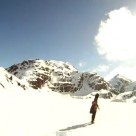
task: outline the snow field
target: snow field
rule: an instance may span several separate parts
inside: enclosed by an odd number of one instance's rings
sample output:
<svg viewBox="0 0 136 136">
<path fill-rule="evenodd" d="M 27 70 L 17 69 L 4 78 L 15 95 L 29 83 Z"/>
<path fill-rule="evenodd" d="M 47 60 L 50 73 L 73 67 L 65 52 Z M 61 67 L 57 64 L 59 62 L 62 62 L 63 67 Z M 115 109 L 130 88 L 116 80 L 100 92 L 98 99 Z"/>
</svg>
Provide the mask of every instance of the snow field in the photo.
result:
<svg viewBox="0 0 136 136">
<path fill-rule="evenodd" d="M 91 125 L 89 123 L 91 120 L 91 116 L 89 113 L 89 109 L 91 105 L 93 98 L 89 99 L 84 99 L 72 98 L 68 95 L 62 95 L 57 93 L 51 92 L 42 92 L 34 91 L 28 90 L 30 91 L 6 91 L 0 92 L 0 135 L 3 136 L 56 136 L 57 132 L 65 132 L 67 136 L 88 136 L 92 135 L 99 136 L 129 136 L 135 136 L 135 127 L 136 117 L 135 119 L 136 111 L 136 104 L 132 103 L 110 102 L 109 100 L 99 99 L 99 103 L 100 109 L 97 113 L 96 116 L 95 124 Z"/>
</svg>

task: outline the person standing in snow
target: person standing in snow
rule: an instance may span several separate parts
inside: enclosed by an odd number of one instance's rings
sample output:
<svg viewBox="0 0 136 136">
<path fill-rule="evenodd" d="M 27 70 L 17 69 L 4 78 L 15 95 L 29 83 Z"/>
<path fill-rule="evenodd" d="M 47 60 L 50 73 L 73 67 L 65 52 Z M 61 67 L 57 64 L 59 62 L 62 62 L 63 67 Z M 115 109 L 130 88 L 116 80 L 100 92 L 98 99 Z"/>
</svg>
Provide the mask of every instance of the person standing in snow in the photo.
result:
<svg viewBox="0 0 136 136">
<path fill-rule="evenodd" d="M 95 118 L 97 110 L 99 107 L 98 103 L 97 103 L 99 95 L 98 92 L 95 96 L 94 101 L 93 100 L 92 105 L 90 109 L 90 113 L 92 114 L 92 118 L 91 123 L 94 123 Z"/>
</svg>

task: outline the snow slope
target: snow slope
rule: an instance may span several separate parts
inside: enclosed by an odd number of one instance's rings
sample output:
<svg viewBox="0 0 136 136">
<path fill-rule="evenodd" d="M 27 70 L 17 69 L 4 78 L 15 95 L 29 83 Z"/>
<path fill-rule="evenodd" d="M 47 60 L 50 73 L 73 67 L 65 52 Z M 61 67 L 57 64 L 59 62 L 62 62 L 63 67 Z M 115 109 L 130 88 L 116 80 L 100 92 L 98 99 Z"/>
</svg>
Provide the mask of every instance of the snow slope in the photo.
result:
<svg viewBox="0 0 136 136">
<path fill-rule="evenodd" d="M 91 125 L 89 124 L 91 120 L 91 115 L 89 114 L 89 110 L 93 97 L 87 99 L 83 97 L 81 99 L 73 98 L 68 95 L 62 95 L 58 93 L 49 90 L 40 92 L 32 90 L 27 91 L 17 90 L 10 90 L 6 91 L 1 91 L 0 94 L 0 135 L 3 136 L 88 136 L 92 135 L 99 136 L 129 136 L 135 136 L 135 129 L 136 117 L 135 119 L 136 111 L 136 105 L 133 103 L 126 103 L 112 102 L 109 100 L 99 99 L 100 110 L 98 110 L 96 117 L 95 124 Z"/>
<path fill-rule="evenodd" d="M 0 92 L 2 90 L 4 90 L 8 89 L 6 90 L 11 89 L 9 90 L 13 89 L 14 90 L 19 89 L 20 91 L 20 89 L 24 90 L 29 88 L 27 82 L 22 81 L 15 76 L 7 72 L 4 68 L 0 67 Z"/>
</svg>

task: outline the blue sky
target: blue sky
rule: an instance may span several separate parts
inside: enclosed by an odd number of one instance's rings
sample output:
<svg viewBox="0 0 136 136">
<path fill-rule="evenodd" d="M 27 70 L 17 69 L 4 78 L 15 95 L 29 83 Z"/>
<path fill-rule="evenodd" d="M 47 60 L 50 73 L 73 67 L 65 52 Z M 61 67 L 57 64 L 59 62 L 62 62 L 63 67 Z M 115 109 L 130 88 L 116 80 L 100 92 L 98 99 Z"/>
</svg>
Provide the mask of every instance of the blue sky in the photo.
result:
<svg viewBox="0 0 136 136">
<path fill-rule="evenodd" d="M 122 12 L 127 13 L 123 15 L 125 16 L 128 12 L 134 14 L 129 16 L 135 16 L 135 8 L 136 0 L 70 0 L 6 0 L 1 0 L 0 3 L 0 66 L 6 68 L 14 64 L 22 62 L 23 60 L 34 59 L 52 60 L 57 60 L 71 63 L 75 67 L 80 71 L 95 71 L 99 74 L 105 77 L 109 78 L 115 74 L 118 74 L 123 69 L 115 70 L 120 67 L 125 67 L 129 70 L 128 66 L 132 68 L 132 64 L 134 68 L 135 68 L 134 60 L 131 64 L 128 64 L 132 58 L 128 60 L 120 60 L 114 57 L 115 52 L 111 53 L 113 49 L 108 47 L 110 46 L 115 47 L 110 43 L 106 42 L 107 36 L 111 34 L 112 30 L 110 30 L 106 33 L 104 33 L 110 21 L 114 22 L 115 19 L 114 16 L 118 16 Z M 114 23 L 112 23 L 111 28 L 114 28 Z M 117 10 L 115 14 L 110 12 Z M 123 12 L 120 8 L 125 7 Z M 117 43 L 116 51 L 118 49 L 118 42 Z M 114 30 L 119 27 L 116 25 Z M 128 73 L 125 70 L 123 74 Z M 102 21 L 104 25 L 100 25 Z M 112 34 L 110 38 L 115 36 Z M 106 43 L 106 47 L 102 46 Z M 127 54 L 123 54 L 123 56 L 127 56 Z M 134 75 L 133 73 L 128 75 Z"/>
</svg>

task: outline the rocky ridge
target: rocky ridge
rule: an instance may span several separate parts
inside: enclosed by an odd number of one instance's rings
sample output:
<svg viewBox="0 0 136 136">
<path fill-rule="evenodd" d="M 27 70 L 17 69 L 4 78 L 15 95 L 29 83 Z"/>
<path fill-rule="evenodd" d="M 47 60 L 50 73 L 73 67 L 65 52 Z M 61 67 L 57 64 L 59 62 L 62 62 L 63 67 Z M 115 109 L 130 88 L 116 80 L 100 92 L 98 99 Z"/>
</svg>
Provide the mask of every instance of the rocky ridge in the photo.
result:
<svg viewBox="0 0 136 136">
<path fill-rule="evenodd" d="M 77 69 L 72 66 L 71 64 L 59 61 L 50 60 L 48 61 L 40 60 L 36 59 L 38 60 L 30 60 L 24 61 L 21 63 L 16 64 L 6 69 L 8 72 L 14 75 L 21 80 L 27 81 L 30 87 L 34 88 L 35 89 L 44 89 L 42 88 L 46 87 L 50 88 L 53 91 L 57 91 L 63 93 L 69 93 L 77 95 L 87 95 L 94 91 L 107 90 L 108 93 L 105 94 L 105 98 L 106 96 L 108 97 L 112 95 L 109 92 L 109 90 L 113 90 L 112 86 L 107 82 L 105 81 L 103 77 L 100 76 L 96 73 L 89 73 L 87 72 L 83 73 L 79 73 Z"/>
</svg>

